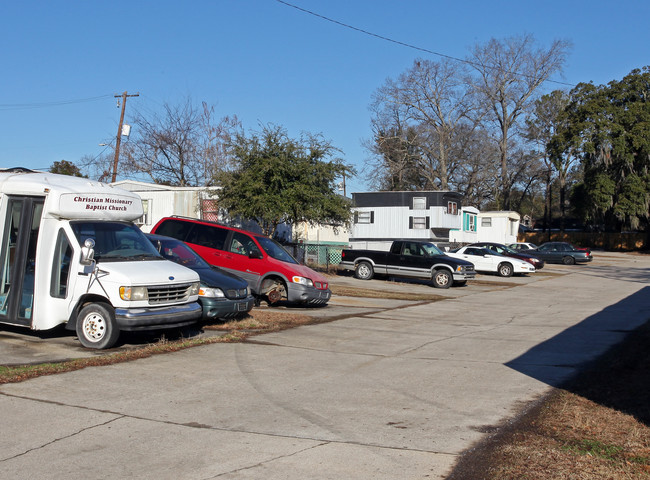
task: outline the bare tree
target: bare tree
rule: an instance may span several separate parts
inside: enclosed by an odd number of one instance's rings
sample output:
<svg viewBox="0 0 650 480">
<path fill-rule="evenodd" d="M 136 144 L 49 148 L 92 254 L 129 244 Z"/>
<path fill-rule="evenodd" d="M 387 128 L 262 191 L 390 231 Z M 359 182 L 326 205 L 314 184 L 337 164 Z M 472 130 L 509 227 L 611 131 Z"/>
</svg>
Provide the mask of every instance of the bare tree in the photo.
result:
<svg viewBox="0 0 650 480">
<path fill-rule="evenodd" d="M 405 165 L 419 172 L 423 184 L 413 186 L 417 188 L 437 188 L 448 190 L 451 182 L 450 173 L 461 160 L 453 149 L 457 142 L 456 137 L 461 126 L 475 125 L 471 114 L 476 111 L 464 80 L 463 66 L 450 61 L 436 62 L 419 59 L 414 62 L 413 66 L 394 80 L 390 79 L 376 91 L 371 109 L 374 113 L 373 123 L 375 148 L 370 150 L 379 156 L 379 167 L 384 163 L 390 176 L 394 173 L 392 167 Z M 393 148 L 399 143 L 400 148 Z M 387 151 L 386 146 L 392 146 Z"/>
<path fill-rule="evenodd" d="M 499 151 L 501 188 L 499 202 L 499 206 L 506 209 L 511 207 L 512 176 L 508 175 L 509 159 L 509 148 L 516 131 L 520 117 L 528 111 L 540 86 L 554 74 L 560 72 L 569 48 L 569 42 L 557 40 L 547 49 L 537 49 L 532 35 L 508 38 L 502 41 L 493 39 L 483 45 L 475 46 L 468 59 L 475 72 L 471 80 L 475 93 L 482 99 L 487 118 L 492 123 L 485 126 L 494 131 Z"/>
<path fill-rule="evenodd" d="M 165 103 L 162 115 L 147 116 L 140 112 L 135 115 L 134 127 L 137 137 L 126 145 L 125 151 L 126 163 L 132 171 L 147 174 L 156 183 L 184 186 L 208 186 L 213 180 L 214 174 L 228 166 L 228 157 L 225 148 L 234 129 L 240 127 L 236 117 L 225 117 L 215 122 L 214 107 L 210 107 L 204 102 L 200 108 L 193 105 L 189 97 L 184 104 L 173 106 Z"/>
</svg>

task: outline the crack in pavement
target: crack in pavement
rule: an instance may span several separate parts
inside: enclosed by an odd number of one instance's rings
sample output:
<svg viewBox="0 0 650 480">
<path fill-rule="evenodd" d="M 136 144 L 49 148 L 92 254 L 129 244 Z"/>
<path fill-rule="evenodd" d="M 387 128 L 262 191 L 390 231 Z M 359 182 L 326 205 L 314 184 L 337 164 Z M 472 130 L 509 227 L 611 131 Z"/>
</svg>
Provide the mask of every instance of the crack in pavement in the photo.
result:
<svg viewBox="0 0 650 480">
<path fill-rule="evenodd" d="M 8 461 L 26 455 L 30 453 L 44 448 L 48 446 L 67 439 L 71 438 L 80 434 L 86 431 L 90 430 L 107 425 L 120 419 L 125 417 L 124 415 L 108 420 L 108 421 L 83 428 L 66 436 L 60 437 L 45 443 L 36 447 L 29 448 L 23 452 L 16 454 L 12 456 L 0 459 L 0 462 Z"/>
</svg>

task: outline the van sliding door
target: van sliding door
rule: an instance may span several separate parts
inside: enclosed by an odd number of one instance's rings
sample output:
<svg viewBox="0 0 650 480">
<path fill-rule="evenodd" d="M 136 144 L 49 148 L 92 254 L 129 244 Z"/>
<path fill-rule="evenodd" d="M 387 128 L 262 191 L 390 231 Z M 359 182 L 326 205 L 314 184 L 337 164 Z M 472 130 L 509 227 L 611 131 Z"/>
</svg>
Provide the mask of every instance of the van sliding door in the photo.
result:
<svg viewBox="0 0 650 480">
<path fill-rule="evenodd" d="M 36 254 L 36 249 L 44 199 L 35 197 L 9 197 L 2 244 L 0 251 L 0 322 L 27 326 L 31 325 L 34 293 Z"/>
</svg>

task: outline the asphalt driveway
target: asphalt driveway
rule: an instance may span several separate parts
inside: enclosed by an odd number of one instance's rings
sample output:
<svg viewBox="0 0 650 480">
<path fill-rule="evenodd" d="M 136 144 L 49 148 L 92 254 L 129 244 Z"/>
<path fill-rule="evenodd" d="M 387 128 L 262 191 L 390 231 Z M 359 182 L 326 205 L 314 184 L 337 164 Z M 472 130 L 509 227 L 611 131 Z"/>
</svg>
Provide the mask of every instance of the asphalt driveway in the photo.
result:
<svg viewBox="0 0 650 480">
<path fill-rule="evenodd" d="M 93 368 L 0 386 L 1 429 L 0 474 L 3 478 L 76 478 L 237 479 L 445 478 L 459 454 L 529 403 L 575 372 L 581 364 L 596 357 L 650 317 L 650 258 L 633 255 L 597 255 L 592 265 L 558 268 L 557 273 L 506 288 L 484 289 L 478 285 L 451 291 L 447 300 L 409 305 L 361 305 L 352 317 L 261 336 L 242 344 L 216 344 L 117 365 Z"/>
</svg>

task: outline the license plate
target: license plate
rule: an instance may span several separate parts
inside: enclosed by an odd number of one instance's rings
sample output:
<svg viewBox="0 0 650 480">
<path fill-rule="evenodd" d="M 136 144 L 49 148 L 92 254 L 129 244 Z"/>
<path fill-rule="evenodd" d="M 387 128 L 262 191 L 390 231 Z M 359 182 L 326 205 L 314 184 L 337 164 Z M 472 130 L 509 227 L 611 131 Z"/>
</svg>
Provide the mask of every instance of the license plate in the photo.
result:
<svg viewBox="0 0 650 480">
<path fill-rule="evenodd" d="M 247 311 L 248 305 L 247 303 L 238 303 L 237 306 L 237 310 L 240 311 Z"/>
</svg>

